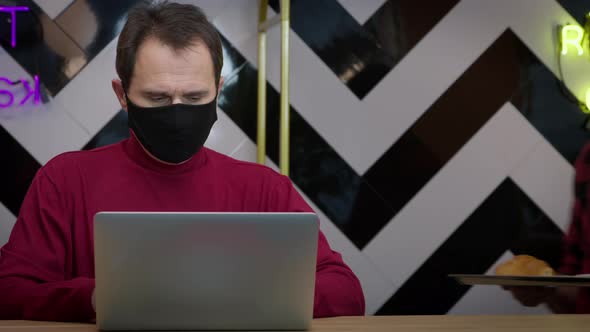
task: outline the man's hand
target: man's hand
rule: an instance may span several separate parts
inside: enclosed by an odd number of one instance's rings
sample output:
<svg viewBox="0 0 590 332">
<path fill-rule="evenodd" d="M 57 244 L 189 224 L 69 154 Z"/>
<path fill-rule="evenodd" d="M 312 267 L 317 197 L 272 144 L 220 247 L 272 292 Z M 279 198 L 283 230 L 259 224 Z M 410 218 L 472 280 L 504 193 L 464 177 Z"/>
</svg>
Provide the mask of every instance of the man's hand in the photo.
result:
<svg viewBox="0 0 590 332">
<path fill-rule="evenodd" d="M 518 286 L 508 286 L 502 288 L 512 293 L 512 296 L 523 305 L 529 307 L 534 307 L 547 302 L 555 293 L 555 288 L 551 287 L 540 287 Z"/>
<path fill-rule="evenodd" d="M 557 288 L 553 287 L 536 287 L 513 286 L 509 287 L 501 287 L 504 289 L 511 292 L 514 298 L 525 306 L 532 307 L 542 304 L 546 304 L 552 312 L 562 314 L 568 314 L 575 313 L 576 309 L 576 300 L 578 292 L 578 288 L 574 287 L 561 287 Z"/>
</svg>

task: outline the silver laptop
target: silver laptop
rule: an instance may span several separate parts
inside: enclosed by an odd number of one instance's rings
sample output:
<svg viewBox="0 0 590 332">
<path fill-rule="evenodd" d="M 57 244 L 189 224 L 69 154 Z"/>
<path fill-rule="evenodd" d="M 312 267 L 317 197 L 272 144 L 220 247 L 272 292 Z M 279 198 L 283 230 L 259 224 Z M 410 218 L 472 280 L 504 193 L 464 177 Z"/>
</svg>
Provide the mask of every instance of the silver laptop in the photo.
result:
<svg viewBox="0 0 590 332">
<path fill-rule="evenodd" d="M 100 212 L 95 215 L 94 226 L 97 324 L 101 330 L 304 330 L 310 327 L 313 311 L 318 234 L 318 221 L 316 215 L 309 213 L 204 213 Z"/>
</svg>

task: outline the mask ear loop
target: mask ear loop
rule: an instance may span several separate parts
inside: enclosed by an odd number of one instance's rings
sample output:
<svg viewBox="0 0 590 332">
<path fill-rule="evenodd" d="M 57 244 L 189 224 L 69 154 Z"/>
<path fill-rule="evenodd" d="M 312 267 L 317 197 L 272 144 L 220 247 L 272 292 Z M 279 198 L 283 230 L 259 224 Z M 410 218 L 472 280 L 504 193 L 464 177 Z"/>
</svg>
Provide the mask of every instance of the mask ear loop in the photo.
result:
<svg viewBox="0 0 590 332">
<path fill-rule="evenodd" d="M 130 104 L 131 105 L 135 107 L 137 107 L 137 105 L 132 101 L 130 99 L 127 93 L 128 92 L 124 92 L 125 98 L 127 105 L 128 109 Z"/>
<path fill-rule="evenodd" d="M 129 104 L 130 100 L 128 95 L 126 91 L 124 91 L 125 101 L 126 99 L 127 104 Z"/>
</svg>

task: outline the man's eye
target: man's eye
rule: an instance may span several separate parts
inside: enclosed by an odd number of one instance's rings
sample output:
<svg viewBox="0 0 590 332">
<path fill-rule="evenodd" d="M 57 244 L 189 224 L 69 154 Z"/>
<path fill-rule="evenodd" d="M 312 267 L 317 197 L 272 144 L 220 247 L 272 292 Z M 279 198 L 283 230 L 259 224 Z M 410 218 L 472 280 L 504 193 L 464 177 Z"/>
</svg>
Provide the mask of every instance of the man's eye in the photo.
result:
<svg viewBox="0 0 590 332">
<path fill-rule="evenodd" d="M 161 97 L 162 96 L 158 97 L 153 97 L 150 99 L 154 102 L 162 102 L 166 100 L 166 97 Z"/>
</svg>

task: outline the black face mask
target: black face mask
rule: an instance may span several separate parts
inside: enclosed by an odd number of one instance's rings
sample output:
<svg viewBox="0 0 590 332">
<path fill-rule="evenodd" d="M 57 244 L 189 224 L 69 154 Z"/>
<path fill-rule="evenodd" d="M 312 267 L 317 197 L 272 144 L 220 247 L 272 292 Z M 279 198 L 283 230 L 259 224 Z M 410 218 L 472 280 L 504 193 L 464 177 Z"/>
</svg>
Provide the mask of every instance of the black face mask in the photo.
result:
<svg viewBox="0 0 590 332">
<path fill-rule="evenodd" d="M 128 125 L 133 131 L 140 142 L 148 151 L 160 160 L 172 163 L 180 163 L 189 159 L 201 149 L 206 140 L 217 117 L 216 108 L 216 96 L 210 103 L 201 105 L 175 104 L 157 107 L 140 107 L 136 105 L 126 96 L 128 113 Z"/>
</svg>

